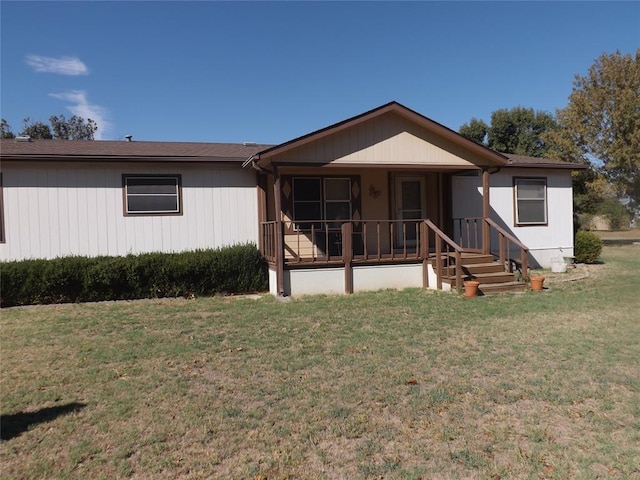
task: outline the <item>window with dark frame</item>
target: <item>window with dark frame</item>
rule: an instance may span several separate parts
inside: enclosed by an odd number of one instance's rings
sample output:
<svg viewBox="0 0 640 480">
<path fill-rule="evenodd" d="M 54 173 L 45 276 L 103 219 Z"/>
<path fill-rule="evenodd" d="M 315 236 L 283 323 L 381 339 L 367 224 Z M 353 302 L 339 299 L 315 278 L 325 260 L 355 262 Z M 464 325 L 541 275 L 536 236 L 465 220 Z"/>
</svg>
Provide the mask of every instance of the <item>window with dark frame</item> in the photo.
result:
<svg viewBox="0 0 640 480">
<path fill-rule="evenodd" d="M 181 175 L 123 175 L 123 180 L 125 203 L 125 215 L 174 215 L 182 213 L 181 190 Z"/>
<path fill-rule="evenodd" d="M 296 228 L 309 231 L 312 227 L 317 230 L 322 229 L 324 220 L 328 221 L 335 220 L 335 226 L 332 222 L 329 227 L 340 228 L 340 220 L 350 220 L 352 210 L 351 201 L 351 182 L 350 178 L 308 177 L 294 177 L 292 181 L 293 185 L 293 215 Z"/>
<path fill-rule="evenodd" d="M 317 221 L 322 221 L 322 199 L 321 178 L 302 178 L 297 177 L 293 179 L 293 215 L 298 229 L 305 230 L 309 230 L 313 227 L 315 229 L 320 229 L 322 224 Z"/>
<path fill-rule="evenodd" d="M 324 198 L 325 204 L 324 211 L 326 221 L 334 221 L 328 226 L 331 228 L 341 228 L 342 220 L 351 220 L 351 188 L 350 179 L 346 178 L 324 178 Z"/>
<path fill-rule="evenodd" d="M 522 178 L 514 177 L 515 219 L 516 225 L 547 225 L 547 178 Z"/>
</svg>

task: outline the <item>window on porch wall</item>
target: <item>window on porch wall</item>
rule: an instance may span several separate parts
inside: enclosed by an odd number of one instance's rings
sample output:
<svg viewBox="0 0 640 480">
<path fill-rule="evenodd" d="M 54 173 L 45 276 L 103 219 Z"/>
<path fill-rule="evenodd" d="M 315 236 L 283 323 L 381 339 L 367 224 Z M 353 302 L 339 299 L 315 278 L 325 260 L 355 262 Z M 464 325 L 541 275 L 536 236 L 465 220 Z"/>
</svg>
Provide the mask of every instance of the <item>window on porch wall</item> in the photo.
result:
<svg viewBox="0 0 640 480">
<path fill-rule="evenodd" d="M 352 211 L 350 197 L 351 184 L 349 179 L 341 178 L 327 178 L 324 180 L 325 204 L 325 219 L 328 221 L 336 221 L 329 224 L 329 228 L 341 228 L 341 220 L 350 220 Z"/>
<path fill-rule="evenodd" d="M 351 183 L 349 178 L 343 178 L 295 177 L 293 181 L 293 218 L 297 229 L 306 230 L 311 230 L 312 226 L 316 230 L 324 230 L 323 220 L 328 221 L 328 228 L 341 228 L 341 220 L 348 220 L 352 219 L 351 192 Z"/>
<path fill-rule="evenodd" d="M 305 230 L 320 229 L 322 224 L 318 221 L 322 220 L 322 199 L 321 182 L 319 178 L 293 178 L 293 219 L 296 225 L 296 229 Z"/>
</svg>

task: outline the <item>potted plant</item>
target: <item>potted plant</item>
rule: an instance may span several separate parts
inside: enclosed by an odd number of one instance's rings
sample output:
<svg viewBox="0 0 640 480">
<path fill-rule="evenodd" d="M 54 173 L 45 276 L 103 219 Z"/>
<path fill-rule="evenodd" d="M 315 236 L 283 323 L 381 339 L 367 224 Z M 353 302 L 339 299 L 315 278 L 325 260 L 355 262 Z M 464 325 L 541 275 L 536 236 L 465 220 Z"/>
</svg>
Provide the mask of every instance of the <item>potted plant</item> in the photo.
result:
<svg viewBox="0 0 640 480">
<path fill-rule="evenodd" d="M 464 281 L 464 290 L 465 288 L 464 297 L 468 298 L 477 296 L 478 292 L 479 282 L 474 280 L 466 280 L 468 281 Z"/>
<path fill-rule="evenodd" d="M 534 291 L 542 291 L 543 289 L 543 283 L 545 279 L 545 277 L 540 275 L 534 275 L 530 277 L 530 281 L 531 289 Z"/>
</svg>

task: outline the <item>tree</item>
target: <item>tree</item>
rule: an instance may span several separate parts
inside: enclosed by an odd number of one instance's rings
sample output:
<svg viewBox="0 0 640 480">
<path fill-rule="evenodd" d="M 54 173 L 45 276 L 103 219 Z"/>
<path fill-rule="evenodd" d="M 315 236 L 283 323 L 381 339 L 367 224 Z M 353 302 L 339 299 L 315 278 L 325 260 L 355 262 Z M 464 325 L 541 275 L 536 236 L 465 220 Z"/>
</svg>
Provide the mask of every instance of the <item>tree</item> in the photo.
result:
<svg viewBox="0 0 640 480">
<path fill-rule="evenodd" d="M 543 134 L 558 127 L 552 114 L 542 111 L 535 112 L 533 108 L 515 107 L 510 110 L 500 109 L 493 112 L 491 116 L 491 126 L 488 131 L 487 140 L 489 148 L 503 153 L 507 153 L 537 157 L 545 157 L 550 147 L 544 140 Z"/>
<path fill-rule="evenodd" d="M 0 138 L 5 139 L 10 139 L 15 137 L 9 124 L 5 119 L 1 119 L 0 126 Z"/>
<path fill-rule="evenodd" d="M 85 120 L 81 117 L 74 115 L 67 120 L 64 115 L 58 116 L 50 116 L 49 121 L 50 125 L 40 121 L 31 121 L 29 117 L 23 118 L 23 128 L 19 135 L 29 136 L 34 139 L 50 139 L 73 140 L 94 140 L 94 135 L 98 128 L 96 122 L 90 119 Z M 15 137 L 8 122 L 2 118 L 0 134 L 2 138 L 13 138 Z"/>
<path fill-rule="evenodd" d="M 94 140 L 94 134 L 98 128 L 95 122 L 91 119 L 85 120 L 81 117 L 74 115 L 68 120 L 62 115 L 59 117 L 55 116 L 51 116 L 50 119 L 51 126 L 54 134 L 54 138 L 73 140 Z"/>
<path fill-rule="evenodd" d="M 473 116 L 468 124 L 463 124 L 460 128 L 459 133 L 465 137 L 470 139 L 480 144 L 485 144 L 485 141 L 489 126 L 482 120 L 477 119 Z"/>
<path fill-rule="evenodd" d="M 21 136 L 28 136 L 34 139 L 53 139 L 50 127 L 46 124 L 39 121 L 30 123 L 30 118 L 26 116 L 23 120 L 23 129 L 20 133 Z"/>
<path fill-rule="evenodd" d="M 555 145 L 555 155 L 563 159 L 574 160 L 578 159 L 591 164 L 604 175 L 615 188 L 619 195 L 627 195 L 636 205 L 640 204 L 640 47 L 635 54 L 635 58 L 630 54 L 623 55 L 618 51 L 612 54 L 603 54 L 597 58 L 585 76 L 576 75 L 566 108 L 557 111 L 560 128 L 548 135 L 548 140 Z"/>
<path fill-rule="evenodd" d="M 462 135 L 497 151 L 507 153 L 538 157 L 542 157 L 548 154 L 550 146 L 544 139 L 544 134 L 558 127 L 552 114 L 542 111 L 535 112 L 533 108 L 515 107 L 511 109 L 498 109 L 491 113 L 491 123 L 488 127 L 484 121 L 472 118 L 470 122 L 461 126 L 459 131 Z"/>
</svg>

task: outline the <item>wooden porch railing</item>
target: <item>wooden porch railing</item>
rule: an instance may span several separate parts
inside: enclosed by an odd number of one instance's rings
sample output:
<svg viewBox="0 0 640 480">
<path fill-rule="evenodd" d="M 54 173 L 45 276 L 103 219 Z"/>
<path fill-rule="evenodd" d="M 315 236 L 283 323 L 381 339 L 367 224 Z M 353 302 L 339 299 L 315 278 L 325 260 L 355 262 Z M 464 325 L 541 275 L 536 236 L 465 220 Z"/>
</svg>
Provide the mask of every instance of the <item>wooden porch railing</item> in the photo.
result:
<svg viewBox="0 0 640 480">
<path fill-rule="evenodd" d="M 350 268 L 354 264 L 393 263 L 398 262 L 423 262 L 423 287 L 429 288 L 428 264 L 432 259 L 435 263 L 434 268 L 437 280 L 437 288 L 442 289 L 442 271 L 455 271 L 457 289 L 462 289 L 462 258 L 463 248 L 458 245 L 430 220 L 348 220 L 337 223 L 328 221 L 283 222 L 283 251 L 278 253 L 277 230 L 277 221 L 263 222 L 261 226 L 261 243 L 263 256 L 270 264 L 277 264 L 279 255 L 284 263 L 289 266 L 322 265 L 345 265 L 345 284 L 348 290 L 352 288 Z"/>
<path fill-rule="evenodd" d="M 523 280 L 528 274 L 528 257 L 529 249 L 515 237 L 489 218 L 477 217 L 473 218 L 454 218 L 454 237 L 456 241 L 465 251 L 489 253 L 496 257 L 507 272 L 513 273 L 514 267 L 520 270 Z M 486 234 L 487 241 L 483 240 Z"/>
<path fill-rule="evenodd" d="M 451 239 L 434 224 L 428 218 L 422 222 L 424 231 L 423 237 L 425 240 L 425 252 L 429 252 L 429 246 L 430 232 L 434 232 L 435 242 L 435 269 L 437 281 L 437 289 L 442 290 L 442 271 L 449 270 L 452 266 L 455 270 L 456 284 L 459 293 L 462 288 L 462 257 L 463 249 Z M 423 281 L 425 284 L 425 288 L 429 288 L 428 277 Z M 426 264 L 422 274 L 426 275 Z M 452 265 L 452 258 L 454 261 Z"/>
<path fill-rule="evenodd" d="M 263 222 L 260 227 L 261 243 L 262 254 L 268 262 L 273 264 L 276 263 L 277 257 L 276 227 L 277 222 L 273 221 L 268 222 Z"/>
<path fill-rule="evenodd" d="M 329 262 L 342 262 L 346 237 L 351 240 L 351 256 L 355 262 L 370 262 L 394 260 L 421 260 L 421 220 L 404 221 L 392 220 L 349 220 L 333 221 L 320 220 L 316 221 L 295 222 L 283 221 L 284 253 L 287 264 Z M 264 222 L 262 226 L 263 243 L 266 251 L 265 257 L 270 260 L 273 252 L 266 247 L 276 245 L 273 240 L 267 241 L 265 237 L 275 234 L 274 222 Z M 347 235 L 342 230 L 348 224 L 351 228 Z"/>
<path fill-rule="evenodd" d="M 491 232 L 497 232 L 498 240 L 498 249 L 497 256 L 501 265 L 505 265 L 505 271 L 513 272 L 513 267 L 519 264 L 523 281 L 528 277 L 528 257 L 529 249 L 511 234 L 506 231 L 490 218 L 485 218 L 484 222 L 489 225 Z M 512 244 L 517 252 L 519 249 L 519 261 L 512 257 Z M 489 238 L 493 238 L 492 234 Z"/>
</svg>

